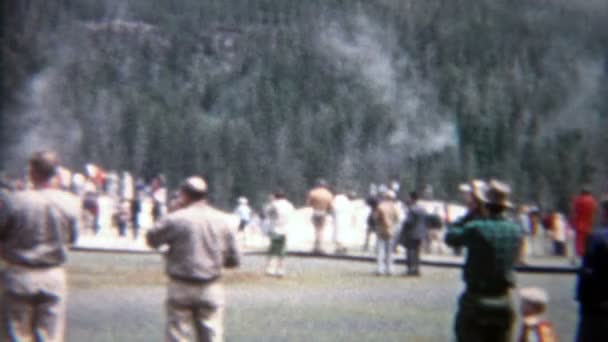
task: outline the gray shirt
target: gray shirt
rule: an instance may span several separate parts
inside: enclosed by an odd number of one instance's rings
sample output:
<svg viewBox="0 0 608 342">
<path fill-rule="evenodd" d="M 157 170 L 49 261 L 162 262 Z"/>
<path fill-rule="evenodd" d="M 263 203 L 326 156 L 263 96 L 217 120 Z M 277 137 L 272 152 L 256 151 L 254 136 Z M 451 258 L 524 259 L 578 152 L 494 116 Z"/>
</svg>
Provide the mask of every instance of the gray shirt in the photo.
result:
<svg viewBox="0 0 608 342">
<path fill-rule="evenodd" d="M 78 198 L 70 193 L 61 190 L 45 189 L 21 191 L 12 193 L 1 193 L 0 198 L 0 256 L 9 263 L 30 267 L 52 267 L 62 265 L 67 259 L 66 244 L 75 243 L 81 217 L 81 204 Z"/>
<path fill-rule="evenodd" d="M 426 219 L 427 213 L 423 206 L 416 204 L 410 207 L 406 221 L 404 222 L 403 229 L 402 233 L 406 241 L 411 240 L 422 240 L 426 237 L 427 231 L 427 224 Z"/>
<path fill-rule="evenodd" d="M 161 219 L 152 230 L 147 233 L 147 241 L 149 246 L 156 248 L 166 244 L 169 248 L 166 254 L 166 272 L 173 279 L 196 282 L 204 282 L 214 280 L 220 277 L 222 266 L 232 267 L 238 265 L 239 261 L 238 250 L 234 233 L 230 226 L 227 215 L 201 201 L 192 204 L 168 215 Z"/>
</svg>

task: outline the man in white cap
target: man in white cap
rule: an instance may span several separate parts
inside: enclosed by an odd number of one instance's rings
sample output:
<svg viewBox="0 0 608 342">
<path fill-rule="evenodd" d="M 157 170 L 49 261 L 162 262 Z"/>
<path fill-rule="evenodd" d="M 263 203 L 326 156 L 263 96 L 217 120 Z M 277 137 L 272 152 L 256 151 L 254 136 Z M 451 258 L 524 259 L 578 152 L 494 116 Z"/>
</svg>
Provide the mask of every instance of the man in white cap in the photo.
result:
<svg viewBox="0 0 608 342">
<path fill-rule="evenodd" d="M 390 276 L 392 273 L 392 266 L 393 262 L 392 251 L 393 253 L 392 239 L 401 217 L 399 205 L 396 200 L 396 196 L 395 192 L 391 190 L 387 190 L 383 195 L 382 199 L 378 205 L 376 214 L 377 230 L 377 268 L 376 275 L 386 275 Z"/>
<path fill-rule="evenodd" d="M 294 212 L 294 207 L 288 200 L 283 191 L 278 190 L 273 194 L 273 198 L 267 209 L 271 230 L 269 233 L 271 241 L 266 266 L 266 274 L 272 276 L 283 277 L 285 274 L 284 258 L 286 253 L 287 233 L 291 218 Z"/>
<path fill-rule="evenodd" d="M 238 198 L 236 207 L 234 210 L 234 214 L 240 219 L 238 230 L 239 234 L 241 234 L 242 238 L 242 244 L 245 245 L 246 243 L 246 229 L 250 222 L 252 217 L 253 212 L 250 206 L 246 197 L 242 196 Z"/>
<path fill-rule="evenodd" d="M 195 334 L 198 341 L 223 341 L 223 316 L 224 298 L 223 287 L 220 281 L 222 267 L 235 267 L 239 265 L 239 256 L 234 233 L 225 214 L 207 204 L 207 184 L 202 178 L 194 176 L 187 179 L 180 188 L 181 207 L 158 221 L 154 228 L 147 233 L 147 242 L 154 249 L 166 244 L 169 248 L 166 253 L 166 270 L 168 277 L 166 341 L 188 341 L 192 334 L 192 324 L 195 328 Z"/>
</svg>

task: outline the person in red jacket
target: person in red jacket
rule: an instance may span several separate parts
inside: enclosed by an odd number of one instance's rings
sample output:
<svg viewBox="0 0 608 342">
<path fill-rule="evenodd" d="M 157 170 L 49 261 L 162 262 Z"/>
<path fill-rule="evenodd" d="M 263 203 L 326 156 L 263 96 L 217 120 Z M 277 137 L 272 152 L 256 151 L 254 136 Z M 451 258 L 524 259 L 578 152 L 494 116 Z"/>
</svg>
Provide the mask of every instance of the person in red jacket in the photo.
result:
<svg viewBox="0 0 608 342">
<path fill-rule="evenodd" d="M 591 194 L 588 187 L 583 187 L 579 195 L 574 198 L 572 205 L 571 223 L 576 233 L 575 242 L 576 254 L 580 257 L 585 254 L 585 242 L 590 234 L 591 232 L 595 214 L 597 209 L 597 205 L 596 201 Z"/>
</svg>

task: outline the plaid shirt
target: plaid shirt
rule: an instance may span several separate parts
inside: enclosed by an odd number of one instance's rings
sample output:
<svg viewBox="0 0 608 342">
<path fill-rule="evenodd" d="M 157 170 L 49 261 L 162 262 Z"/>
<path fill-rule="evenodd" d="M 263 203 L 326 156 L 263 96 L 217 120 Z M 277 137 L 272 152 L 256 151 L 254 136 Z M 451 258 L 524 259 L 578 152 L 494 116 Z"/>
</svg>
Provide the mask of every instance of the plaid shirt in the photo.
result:
<svg viewBox="0 0 608 342">
<path fill-rule="evenodd" d="M 500 293 L 515 285 L 514 267 L 517 260 L 521 235 L 521 230 L 516 224 L 503 218 L 493 218 L 472 221 L 461 226 L 451 227 L 446 235 L 445 240 L 447 244 L 454 247 L 463 246 L 468 248 L 467 258 L 464 267 L 463 278 L 467 286 L 467 291 L 475 292 L 483 294 L 488 293 Z"/>
</svg>

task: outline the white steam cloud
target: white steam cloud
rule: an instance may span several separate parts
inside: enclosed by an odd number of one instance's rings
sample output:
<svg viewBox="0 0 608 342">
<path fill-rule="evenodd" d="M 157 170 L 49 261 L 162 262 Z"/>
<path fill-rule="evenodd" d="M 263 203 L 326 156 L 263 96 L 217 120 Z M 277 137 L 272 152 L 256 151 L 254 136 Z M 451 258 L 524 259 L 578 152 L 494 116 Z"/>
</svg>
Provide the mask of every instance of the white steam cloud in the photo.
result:
<svg viewBox="0 0 608 342">
<path fill-rule="evenodd" d="M 436 92 L 431 83 L 421 78 L 414 66 L 409 60 L 407 51 L 399 50 L 395 32 L 379 25 L 363 15 L 358 15 L 348 30 L 336 23 L 329 23 L 320 38 L 321 49 L 337 66 L 357 76 L 367 86 L 378 102 L 388 107 L 396 115 L 398 127 L 390 138 L 390 144 L 404 146 L 411 155 L 424 154 L 442 150 L 447 147 L 456 145 L 457 141 L 454 123 L 442 115 Z"/>
<path fill-rule="evenodd" d="M 80 144 L 82 136 L 80 127 L 66 107 L 61 101 L 63 97 L 58 94 L 61 90 L 59 76 L 54 69 L 48 68 L 37 74 L 33 75 L 21 95 L 24 105 L 23 109 L 13 116 L 10 127 L 23 133 L 17 143 L 12 146 L 7 164 L 14 171 L 18 171 L 33 152 L 43 149 L 51 149 L 60 152 L 63 160 L 68 159 L 76 153 Z"/>
</svg>

